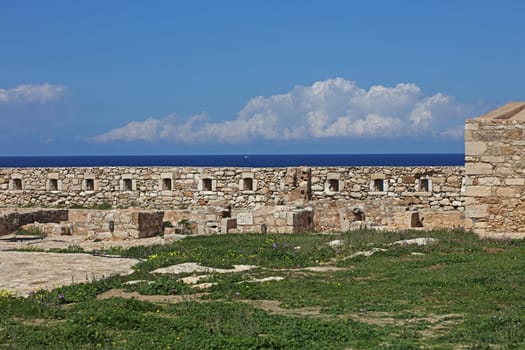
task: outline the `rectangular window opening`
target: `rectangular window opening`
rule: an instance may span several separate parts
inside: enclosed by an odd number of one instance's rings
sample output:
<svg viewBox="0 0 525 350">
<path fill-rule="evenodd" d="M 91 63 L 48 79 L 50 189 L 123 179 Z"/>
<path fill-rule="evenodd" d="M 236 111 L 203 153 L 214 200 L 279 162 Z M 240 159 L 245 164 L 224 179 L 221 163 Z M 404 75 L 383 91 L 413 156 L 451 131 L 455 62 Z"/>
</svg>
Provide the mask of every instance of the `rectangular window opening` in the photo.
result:
<svg viewBox="0 0 525 350">
<path fill-rule="evenodd" d="M 384 190 L 384 179 L 374 179 L 373 186 L 373 190 L 376 192 L 383 192 Z"/>
<path fill-rule="evenodd" d="M 172 179 L 168 178 L 163 178 L 162 181 L 162 190 L 172 190 Z"/>
<path fill-rule="evenodd" d="M 12 186 L 13 190 L 22 190 L 22 179 L 13 179 L 12 182 Z"/>
<path fill-rule="evenodd" d="M 203 180 L 202 178 L 202 190 L 205 191 L 212 191 L 212 179 L 208 178 L 204 178 Z"/>
<path fill-rule="evenodd" d="M 132 179 L 123 179 L 123 190 L 126 191 L 131 191 L 132 189 Z"/>
<path fill-rule="evenodd" d="M 50 191 L 58 191 L 58 180 L 56 179 L 49 179 L 49 186 L 48 186 Z"/>
<path fill-rule="evenodd" d="M 253 179 L 251 178 L 244 178 L 243 181 L 243 190 L 253 191 Z"/>
<path fill-rule="evenodd" d="M 331 191 L 335 192 L 339 191 L 339 180 L 335 179 L 329 179 L 328 182 L 328 187 L 329 191 Z"/>
<path fill-rule="evenodd" d="M 85 190 L 89 191 L 93 191 L 94 189 L 94 179 L 85 179 Z"/>
<path fill-rule="evenodd" d="M 429 179 L 420 179 L 420 189 L 418 189 L 422 192 L 430 192 L 430 183 Z"/>
</svg>

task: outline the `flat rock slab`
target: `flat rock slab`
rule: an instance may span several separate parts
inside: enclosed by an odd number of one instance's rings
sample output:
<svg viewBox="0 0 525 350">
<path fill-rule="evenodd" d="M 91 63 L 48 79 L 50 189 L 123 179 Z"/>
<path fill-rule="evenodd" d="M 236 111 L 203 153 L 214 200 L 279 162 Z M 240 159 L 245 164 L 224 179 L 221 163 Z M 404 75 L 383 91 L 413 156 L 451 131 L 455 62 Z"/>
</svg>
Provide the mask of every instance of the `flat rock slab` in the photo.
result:
<svg viewBox="0 0 525 350">
<path fill-rule="evenodd" d="M 411 239 L 396 241 L 391 244 L 394 245 L 403 245 L 401 246 L 412 245 L 423 246 L 427 245 L 432 244 L 438 241 L 437 239 L 429 237 L 421 237 L 417 238 Z"/>
<path fill-rule="evenodd" d="M 192 273 L 197 272 L 202 272 L 209 273 L 207 272 L 226 273 L 232 273 L 246 271 L 256 268 L 258 266 L 250 265 L 233 265 L 234 269 L 223 269 L 203 266 L 197 263 L 193 262 L 188 262 L 157 269 L 151 272 L 154 272 L 152 273 L 169 274 Z"/>
<path fill-rule="evenodd" d="M 113 247 L 117 247 L 128 248 L 134 246 L 140 246 L 159 245 L 173 242 L 175 238 L 168 242 L 161 237 L 153 237 L 137 239 L 99 241 L 87 240 L 85 236 L 49 236 L 42 239 L 34 236 L 25 236 L 5 235 L 0 237 L 0 251 L 7 250 L 32 248 L 44 250 L 55 249 L 63 249 L 72 246 L 83 248 L 86 251 L 107 249 Z M 180 235 L 175 239 L 182 239 Z"/>
<path fill-rule="evenodd" d="M 69 254 L 34 252 L 0 251 L 0 289 L 6 289 L 22 296 L 26 296 L 35 291 L 41 289 L 50 290 L 60 286 L 83 282 L 113 275 L 129 274 L 134 271 L 130 268 L 140 261 L 138 259 L 105 257 L 86 254 Z"/>
</svg>

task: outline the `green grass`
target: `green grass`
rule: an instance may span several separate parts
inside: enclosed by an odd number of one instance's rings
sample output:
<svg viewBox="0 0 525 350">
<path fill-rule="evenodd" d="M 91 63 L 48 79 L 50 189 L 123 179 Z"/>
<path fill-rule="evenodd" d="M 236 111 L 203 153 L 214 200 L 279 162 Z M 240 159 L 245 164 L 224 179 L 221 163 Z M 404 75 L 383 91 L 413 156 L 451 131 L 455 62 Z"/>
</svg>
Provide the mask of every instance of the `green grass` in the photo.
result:
<svg viewBox="0 0 525 350">
<path fill-rule="evenodd" d="M 462 231 L 398 232 L 359 231 L 336 235 L 295 234 L 291 235 L 226 235 L 189 237 L 170 245 L 113 249 L 107 253 L 143 259 L 133 274 L 59 288 L 50 292 L 40 291 L 26 299 L 2 293 L 0 299 L 0 348 L 11 349 L 71 348 L 168 349 L 519 349 L 525 348 L 525 242 L 516 240 L 483 240 Z M 199 282 L 216 282 L 199 301 L 191 301 L 196 291 L 178 280 L 188 274 L 173 276 L 151 274 L 152 269 L 182 262 L 198 262 L 209 267 L 228 268 L 235 264 L 252 264 L 258 267 L 241 273 L 209 274 Z M 178 303 L 150 302 L 124 298 L 96 299 L 97 295 L 110 289 L 125 289 L 149 296 L 162 295 L 180 298 Z M 426 246 L 407 246 L 391 245 L 393 241 L 415 237 L 431 237 L 439 239 L 437 243 Z M 285 280 L 249 284 L 250 279 L 281 275 Z M 387 249 L 367 257 L 350 257 L 353 253 L 374 248 Z M 337 271 L 313 272 L 303 268 L 326 265 L 340 267 Z M 343 240 L 341 247 L 330 248 L 326 243 L 334 239 Z M 263 306 L 268 301 L 277 301 L 278 309 Z M 127 285 L 132 279 L 144 282 Z"/>
<path fill-rule="evenodd" d="M 31 228 L 24 229 L 20 228 L 16 231 L 13 233 L 17 236 L 34 236 L 38 237 L 43 238 L 47 236 L 47 234 L 41 230 L 35 227 L 29 227 Z"/>
</svg>

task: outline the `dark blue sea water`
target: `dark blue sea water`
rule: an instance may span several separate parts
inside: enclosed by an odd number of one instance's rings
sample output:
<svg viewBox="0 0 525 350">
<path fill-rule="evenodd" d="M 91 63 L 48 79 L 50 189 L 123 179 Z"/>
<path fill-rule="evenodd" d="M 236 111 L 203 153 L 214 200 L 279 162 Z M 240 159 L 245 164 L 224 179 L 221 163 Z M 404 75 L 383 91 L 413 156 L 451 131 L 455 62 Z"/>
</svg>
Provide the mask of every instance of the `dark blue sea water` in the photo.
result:
<svg viewBox="0 0 525 350">
<path fill-rule="evenodd" d="M 22 156 L 0 157 L 0 167 L 80 167 L 103 166 L 184 166 L 207 167 L 229 166 L 236 167 L 277 167 L 300 166 L 464 166 L 464 153 L 448 153 L 446 154 L 302 154 L 280 155 L 181 155 L 111 156 Z"/>
</svg>

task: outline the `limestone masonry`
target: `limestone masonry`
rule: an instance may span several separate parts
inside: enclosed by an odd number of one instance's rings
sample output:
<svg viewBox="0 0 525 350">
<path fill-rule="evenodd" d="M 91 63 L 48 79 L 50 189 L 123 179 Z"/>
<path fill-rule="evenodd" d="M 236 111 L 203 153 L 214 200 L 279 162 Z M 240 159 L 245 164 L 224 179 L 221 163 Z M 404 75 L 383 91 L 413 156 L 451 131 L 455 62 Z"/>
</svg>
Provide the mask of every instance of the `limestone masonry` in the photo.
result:
<svg viewBox="0 0 525 350">
<path fill-rule="evenodd" d="M 466 167 L 316 167 L 260 168 L 135 167 L 37 168 L 0 168 L 0 204 L 4 207 L 68 207 L 66 220 L 58 214 L 55 220 L 34 221 L 68 222 L 71 228 L 61 230 L 70 234 L 83 234 L 94 239 L 119 239 L 147 237 L 158 233 L 167 227 L 175 226 L 180 231 L 206 234 L 232 232 L 262 232 L 343 231 L 358 227 L 409 228 L 443 228 L 464 227 L 482 235 L 525 236 L 525 205 L 522 201 L 525 192 L 524 153 L 525 103 L 511 103 L 486 115 L 466 122 Z M 0 234 L 6 233 L 28 220 L 12 219 L 18 216 L 7 209 L 0 217 Z M 96 210 L 72 209 L 108 205 L 127 210 Z"/>
<path fill-rule="evenodd" d="M 466 212 L 465 227 L 480 235 L 525 237 L 525 102 L 510 103 L 483 116 L 466 122 L 465 137 L 466 175 L 465 179 L 466 187 Z"/>
</svg>

